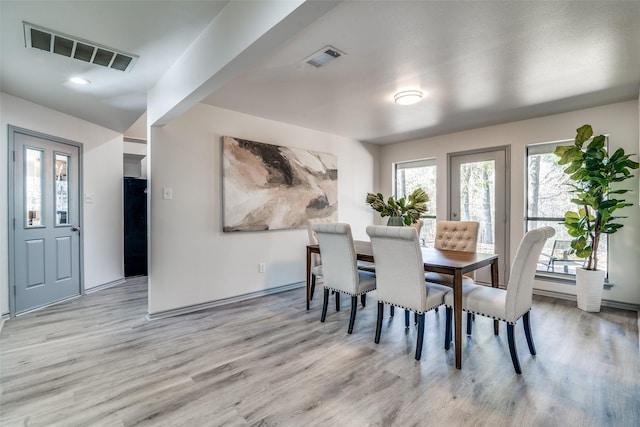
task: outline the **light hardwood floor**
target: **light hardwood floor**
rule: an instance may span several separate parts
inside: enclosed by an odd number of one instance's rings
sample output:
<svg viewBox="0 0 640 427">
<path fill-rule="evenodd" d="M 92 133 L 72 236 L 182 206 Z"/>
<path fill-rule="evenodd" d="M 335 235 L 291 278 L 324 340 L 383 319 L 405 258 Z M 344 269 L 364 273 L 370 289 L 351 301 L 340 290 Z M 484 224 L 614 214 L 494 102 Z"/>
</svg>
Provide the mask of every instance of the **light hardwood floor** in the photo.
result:
<svg viewBox="0 0 640 427">
<path fill-rule="evenodd" d="M 186 315 L 146 322 L 146 280 L 135 279 L 123 285 L 91 294 L 7 321 L 0 336 L 0 425 L 59 426 L 225 426 L 640 426 L 640 366 L 637 313 L 607 308 L 598 314 L 582 313 L 570 302 L 535 296 L 531 326 L 539 355 L 530 357 L 520 323 L 515 332 L 524 375 L 513 373 L 503 324 L 499 338 L 493 336 L 491 319 L 476 317 L 473 336 L 463 340 L 463 370 L 454 369 L 454 350 L 443 350 L 444 311 L 427 313 L 424 349 L 421 362 L 413 360 L 416 328 L 405 331 L 402 309 L 392 318 L 386 316 L 380 345 L 373 344 L 376 309 L 375 293 L 370 296 L 366 309 L 359 308 L 353 335 L 347 335 L 349 299 L 345 297 L 339 314 L 331 304 L 325 324 L 320 323 L 321 288 L 309 311 L 305 311 L 304 288 Z"/>
</svg>

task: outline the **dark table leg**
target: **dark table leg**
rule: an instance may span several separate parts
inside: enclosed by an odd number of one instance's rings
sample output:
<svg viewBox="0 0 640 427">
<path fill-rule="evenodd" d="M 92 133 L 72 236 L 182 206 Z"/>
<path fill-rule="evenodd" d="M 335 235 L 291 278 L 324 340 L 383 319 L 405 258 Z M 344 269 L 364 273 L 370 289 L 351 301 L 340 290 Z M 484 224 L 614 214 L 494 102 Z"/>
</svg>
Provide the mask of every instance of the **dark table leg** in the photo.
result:
<svg viewBox="0 0 640 427">
<path fill-rule="evenodd" d="M 461 270 L 456 269 L 454 273 L 453 289 L 454 297 L 453 311 L 454 313 L 454 328 L 455 350 L 456 368 L 461 370 L 461 357 L 462 335 L 462 274 Z"/>
<path fill-rule="evenodd" d="M 306 269 L 306 309 L 309 310 L 310 308 L 310 288 L 311 266 L 311 250 L 308 246 L 307 248 Z"/>
<path fill-rule="evenodd" d="M 499 275 L 498 260 L 496 259 L 491 265 L 492 283 L 492 287 L 497 288 L 499 287 Z M 499 333 L 499 322 L 498 320 L 494 320 L 494 334 L 497 336 Z"/>
</svg>

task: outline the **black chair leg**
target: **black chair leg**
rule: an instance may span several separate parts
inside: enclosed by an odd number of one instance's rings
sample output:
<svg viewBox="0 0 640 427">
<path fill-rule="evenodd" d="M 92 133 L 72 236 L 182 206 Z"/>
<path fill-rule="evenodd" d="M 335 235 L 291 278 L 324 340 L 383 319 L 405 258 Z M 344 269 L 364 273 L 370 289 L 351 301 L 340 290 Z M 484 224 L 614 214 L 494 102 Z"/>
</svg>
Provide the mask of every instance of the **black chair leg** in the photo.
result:
<svg viewBox="0 0 640 427">
<path fill-rule="evenodd" d="M 471 313 L 467 313 L 467 335 L 471 335 L 472 333 L 472 326 L 473 314 Z"/>
<path fill-rule="evenodd" d="M 374 341 L 377 345 L 380 341 L 382 324 L 383 321 L 384 303 L 380 302 L 378 302 L 376 329 Z"/>
<path fill-rule="evenodd" d="M 360 296 L 361 302 L 361 304 L 363 308 L 366 307 L 366 300 L 367 296 L 366 293 Z"/>
<path fill-rule="evenodd" d="M 410 312 L 409 310 L 405 310 L 405 328 L 409 329 L 410 317 Z"/>
<path fill-rule="evenodd" d="M 348 330 L 348 334 L 352 334 L 353 329 L 357 310 L 357 306 L 358 300 L 357 296 L 351 296 L 351 310 L 349 324 Z"/>
<path fill-rule="evenodd" d="M 451 342 L 452 326 L 452 308 L 448 307 L 445 307 L 445 341 L 444 346 L 445 350 L 449 350 Z"/>
<path fill-rule="evenodd" d="M 516 374 L 522 374 L 521 369 L 517 354 L 514 336 L 514 325 L 509 323 L 508 322 L 507 327 L 508 343 L 513 364 Z"/>
<path fill-rule="evenodd" d="M 314 274 L 312 274 L 311 286 L 310 293 L 310 300 L 314 299 L 313 298 L 316 284 L 316 275 Z"/>
<path fill-rule="evenodd" d="M 531 336 L 530 321 L 530 312 L 528 312 L 524 314 L 523 319 L 523 324 L 526 338 L 530 352 L 531 355 L 536 355 L 536 351 L 532 335 Z"/>
<path fill-rule="evenodd" d="M 323 305 L 321 318 L 321 322 L 325 322 L 327 312 L 329 296 L 329 289 L 324 288 Z"/>
<path fill-rule="evenodd" d="M 425 317 L 424 313 L 422 313 L 418 315 L 418 329 L 416 349 L 415 359 L 420 361 L 422 351 L 424 334 L 424 327 Z"/>
<path fill-rule="evenodd" d="M 340 311 L 340 293 L 336 291 L 335 294 L 335 298 L 336 310 L 337 312 Z"/>
<path fill-rule="evenodd" d="M 394 314 L 394 307 L 392 304 L 390 307 L 390 316 L 392 316 L 393 318 Z"/>
</svg>

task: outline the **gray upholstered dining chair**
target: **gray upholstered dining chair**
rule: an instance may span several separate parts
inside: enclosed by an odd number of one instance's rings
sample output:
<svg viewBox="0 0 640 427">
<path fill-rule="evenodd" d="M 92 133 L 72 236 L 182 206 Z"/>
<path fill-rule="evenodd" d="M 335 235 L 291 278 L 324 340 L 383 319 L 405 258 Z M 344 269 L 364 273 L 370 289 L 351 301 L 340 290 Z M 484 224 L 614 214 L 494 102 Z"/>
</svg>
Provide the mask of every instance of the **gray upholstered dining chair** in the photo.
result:
<svg viewBox="0 0 640 427">
<path fill-rule="evenodd" d="M 351 296 L 351 310 L 348 333 L 352 334 L 357 310 L 357 297 L 360 296 L 364 308 L 366 299 L 366 293 L 376 289 L 376 277 L 374 273 L 358 270 L 357 265 L 356 253 L 350 225 L 343 223 L 320 224 L 312 225 L 319 243 L 322 256 L 324 295 L 321 322 L 325 321 L 328 305 L 329 291 L 333 290 L 336 294 L 336 311 L 340 310 L 340 292 Z"/>
<path fill-rule="evenodd" d="M 371 239 L 372 247 L 376 265 L 376 273 L 378 304 L 377 320 L 375 338 L 375 343 L 379 343 L 381 334 L 384 304 L 401 307 L 407 312 L 412 311 L 418 315 L 418 332 L 415 359 L 420 360 L 422 351 L 425 319 L 424 313 L 443 304 L 446 292 L 440 289 L 432 288 L 424 279 L 424 267 L 419 239 L 416 229 L 412 227 L 378 226 L 369 225 L 366 230 Z M 405 322 L 409 319 L 406 315 Z"/>
<path fill-rule="evenodd" d="M 537 263 L 545 241 L 556 233 L 552 227 L 542 227 L 526 233 L 520 243 L 511 267 L 511 274 L 506 290 L 481 285 L 471 284 L 463 285 L 462 304 L 462 309 L 467 312 L 489 317 L 506 322 L 509 348 L 513 365 L 516 373 L 521 375 L 521 369 L 517 354 L 514 337 L 514 327 L 520 317 L 522 317 L 525 334 L 530 352 L 534 356 L 536 352 L 530 326 L 530 312 L 532 305 L 532 289 Z M 446 313 L 446 326 L 445 339 L 447 344 L 451 342 L 451 309 L 453 302 L 453 293 L 445 295 Z"/>
<path fill-rule="evenodd" d="M 323 276 L 322 269 L 322 263 L 320 254 L 313 253 L 311 256 L 311 284 L 310 295 L 309 299 L 312 300 L 314 295 L 317 278 Z M 318 241 L 314 231 L 313 230 L 313 224 L 320 223 L 325 223 L 329 220 L 315 219 L 311 219 L 307 221 L 307 228 L 309 240 L 309 245 L 314 245 L 318 244 Z"/>
</svg>

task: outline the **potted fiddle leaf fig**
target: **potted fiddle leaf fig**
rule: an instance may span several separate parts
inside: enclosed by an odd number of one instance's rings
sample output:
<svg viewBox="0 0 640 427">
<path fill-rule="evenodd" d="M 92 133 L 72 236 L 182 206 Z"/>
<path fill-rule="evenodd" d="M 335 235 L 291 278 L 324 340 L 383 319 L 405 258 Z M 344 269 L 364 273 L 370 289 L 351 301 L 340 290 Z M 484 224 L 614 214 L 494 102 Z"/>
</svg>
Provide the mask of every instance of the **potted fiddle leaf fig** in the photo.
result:
<svg viewBox="0 0 640 427">
<path fill-rule="evenodd" d="M 556 147 L 555 153 L 559 158 L 558 164 L 566 166 L 564 173 L 568 175 L 574 196 L 570 201 L 577 205 L 577 210 L 566 211 L 563 223 L 572 239 L 570 253 L 574 253 L 580 258 L 586 258 L 584 268 L 576 268 L 576 279 L 578 308 L 587 311 L 599 312 L 605 275 L 605 270 L 598 270 L 598 249 L 603 235 L 613 234 L 624 226 L 617 220 L 625 217 L 618 214 L 617 210 L 633 205 L 618 197 L 630 190 L 619 188 L 616 184 L 627 180 L 633 177 L 630 170 L 639 168 L 639 163 L 630 159 L 631 155 L 625 154 L 624 149 L 620 148 L 609 154 L 605 146 L 606 138 L 603 134 L 593 137 L 593 131 L 590 125 L 586 124 L 578 129 L 574 144 Z"/>
<path fill-rule="evenodd" d="M 381 217 L 389 216 L 388 225 L 410 225 L 417 222 L 421 215 L 427 212 L 428 195 L 421 187 L 417 187 L 414 191 L 405 198 L 397 199 L 393 197 L 389 197 L 385 202 L 384 196 L 380 193 L 367 193 L 366 202 L 376 211 L 380 213 Z"/>
</svg>

